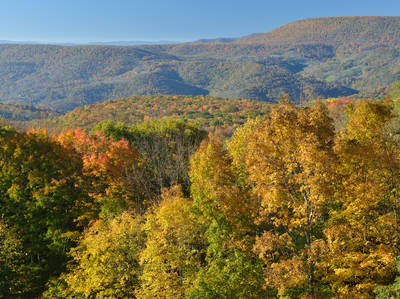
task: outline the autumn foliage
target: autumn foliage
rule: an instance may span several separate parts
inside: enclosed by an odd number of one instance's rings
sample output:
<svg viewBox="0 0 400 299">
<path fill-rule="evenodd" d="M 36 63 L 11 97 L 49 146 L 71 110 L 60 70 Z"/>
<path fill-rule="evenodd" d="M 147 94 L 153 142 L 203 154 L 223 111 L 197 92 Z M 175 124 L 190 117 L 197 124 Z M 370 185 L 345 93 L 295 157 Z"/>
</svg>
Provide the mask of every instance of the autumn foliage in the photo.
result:
<svg viewBox="0 0 400 299">
<path fill-rule="evenodd" d="M 0 204 L 0 265 L 2 297 L 13 296 L 56 298 L 370 298 L 394 298 L 398 295 L 400 243 L 399 197 L 400 155 L 397 102 L 388 98 L 383 102 L 363 100 L 346 103 L 346 115 L 340 127 L 330 115 L 331 106 L 318 102 L 308 107 L 296 107 L 285 99 L 271 108 L 271 113 L 265 118 L 251 119 L 228 139 L 214 132 L 205 137 L 205 132 L 192 125 L 177 121 L 155 121 L 133 126 L 103 122 L 90 133 L 79 129 L 69 130 L 50 138 L 43 130 L 20 133 L 4 126 L 0 132 Z"/>
</svg>

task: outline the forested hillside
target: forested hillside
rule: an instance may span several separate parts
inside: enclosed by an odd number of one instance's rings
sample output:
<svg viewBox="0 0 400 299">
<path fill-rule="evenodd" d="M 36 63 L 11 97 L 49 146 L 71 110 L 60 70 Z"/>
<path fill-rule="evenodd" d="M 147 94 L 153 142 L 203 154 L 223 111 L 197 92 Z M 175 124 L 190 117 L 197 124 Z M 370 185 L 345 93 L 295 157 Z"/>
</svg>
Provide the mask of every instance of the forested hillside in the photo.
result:
<svg viewBox="0 0 400 299">
<path fill-rule="evenodd" d="M 34 120 L 20 124 L 26 128 L 33 127 L 40 127 L 52 132 L 59 132 L 64 129 L 79 128 L 86 129 L 90 129 L 99 122 L 109 120 L 115 122 L 122 122 L 128 125 L 132 125 L 137 124 L 145 120 L 168 119 L 173 119 L 182 120 L 186 122 L 194 123 L 207 130 L 213 130 L 218 127 L 230 132 L 235 128 L 246 122 L 247 119 L 265 115 L 269 112 L 271 104 L 252 100 L 238 99 L 226 99 L 207 96 L 177 96 L 159 95 L 155 96 L 135 96 L 125 99 L 121 99 L 113 100 L 77 108 L 72 111 L 57 117 L 48 117 Z"/>
<path fill-rule="evenodd" d="M 62 113 L 52 109 L 43 107 L 37 107 L 28 105 L 20 104 L 0 103 L 0 116 L 8 120 L 15 121 L 29 121 L 35 119 L 44 119 L 56 117 L 61 115 Z"/>
<path fill-rule="evenodd" d="M 80 106 L 133 95 L 170 94 L 193 95 L 207 95 L 232 98 L 245 98 L 270 101 L 276 100 L 284 93 L 290 93 L 294 102 L 302 102 L 318 96 L 323 98 L 345 96 L 358 93 L 369 94 L 400 79 L 399 30 L 400 17 L 341 17 L 311 19 L 295 22 L 264 34 L 257 34 L 235 39 L 220 39 L 172 45 L 149 45 L 130 47 L 100 46 L 76 46 L 70 47 L 43 45 L 0 45 L 0 101 L 43 106 L 65 111 Z"/>
</svg>

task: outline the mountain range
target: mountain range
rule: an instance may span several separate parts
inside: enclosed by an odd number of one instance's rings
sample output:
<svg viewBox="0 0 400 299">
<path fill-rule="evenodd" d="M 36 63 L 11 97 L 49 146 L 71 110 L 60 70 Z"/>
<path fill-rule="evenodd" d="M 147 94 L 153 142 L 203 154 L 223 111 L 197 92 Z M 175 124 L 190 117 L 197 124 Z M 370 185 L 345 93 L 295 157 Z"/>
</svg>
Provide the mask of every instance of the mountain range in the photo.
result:
<svg viewBox="0 0 400 299">
<path fill-rule="evenodd" d="M 140 45 L 163 44 L 176 44 L 180 42 L 174 41 L 137 41 L 133 40 L 123 41 L 110 41 L 104 42 L 106 41 L 90 42 L 55 42 L 47 41 L 49 42 L 33 41 L 24 41 L 4 40 L 0 40 L 0 44 L 26 44 L 43 45 L 47 45 L 70 46 L 75 46 L 82 45 L 80 46 L 91 45 L 100 45 L 123 46 L 131 46 Z"/>
<path fill-rule="evenodd" d="M 266 33 L 260 33 L 238 38 L 207 39 L 189 43 L 127 46 L 94 45 L 76 46 L 0 44 L 0 102 L 7 102 L 49 107 L 61 111 L 68 111 L 83 105 L 136 95 L 169 94 L 194 95 L 205 95 L 228 98 L 242 98 L 274 102 L 284 93 L 289 93 L 293 101 L 298 103 L 317 97 L 335 97 L 376 93 L 400 78 L 400 17 L 334 17 L 307 19 L 291 23 Z"/>
</svg>

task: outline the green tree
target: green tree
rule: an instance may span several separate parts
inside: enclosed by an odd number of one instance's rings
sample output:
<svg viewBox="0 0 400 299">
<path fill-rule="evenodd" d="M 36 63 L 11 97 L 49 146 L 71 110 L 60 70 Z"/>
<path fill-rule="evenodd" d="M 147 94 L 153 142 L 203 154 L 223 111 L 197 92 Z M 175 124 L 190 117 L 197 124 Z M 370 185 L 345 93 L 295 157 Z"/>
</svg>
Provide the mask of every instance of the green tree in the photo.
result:
<svg viewBox="0 0 400 299">
<path fill-rule="evenodd" d="M 7 224 L 11 226 L 20 237 L 24 251 L 27 257 L 25 266 L 35 273 L 34 288 L 22 296 L 32 296 L 41 292 L 48 278 L 52 275 L 56 275 L 63 270 L 67 259 L 66 253 L 74 243 L 74 237 L 80 229 L 74 221 L 81 213 L 80 208 L 88 199 L 83 187 L 82 164 L 81 157 L 75 152 L 70 150 L 53 141 L 43 132 L 18 133 L 10 129 L 0 128 L 0 215 Z"/>
<path fill-rule="evenodd" d="M 379 286 L 375 287 L 374 292 L 376 295 L 375 299 L 393 299 L 400 298 L 400 278 L 398 275 L 395 280 L 392 284 L 385 286 Z M 400 261 L 398 257 L 397 256 L 396 262 L 397 274 L 399 274 L 400 272 Z"/>
<path fill-rule="evenodd" d="M 3 221 L 0 221 L 0 294 L 0 298 L 10 298 L 17 297 L 30 290 L 29 279 L 29 274 L 30 274 L 24 266 L 26 262 L 26 256 L 20 239 L 13 229 L 5 224 Z"/>
</svg>

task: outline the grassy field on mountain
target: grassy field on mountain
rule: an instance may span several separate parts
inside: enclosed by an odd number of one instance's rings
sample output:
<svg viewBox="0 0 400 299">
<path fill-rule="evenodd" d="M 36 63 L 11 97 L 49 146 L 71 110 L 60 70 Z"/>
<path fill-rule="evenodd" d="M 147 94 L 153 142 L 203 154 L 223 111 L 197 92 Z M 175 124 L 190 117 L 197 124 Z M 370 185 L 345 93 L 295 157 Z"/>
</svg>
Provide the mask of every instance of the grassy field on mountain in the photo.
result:
<svg viewBox="0 0 400 299">
<path fill-rule="evenodd" d="M 75 46 L 71 47 L 44 45 L 0 45 L 0 101 L 43 106 L 65 111 L 72 110 L 76 107 L 112 99 L 128 97 L 133 95 L 171 94 L 192 95 L 209 95 L 217 97 L 244 98 L 268 101 L 276 100 L 284 93 L 290 93 L 294 102 L 302 102 L 309 98 L 320 97 L 324 98 L 346 96 L 359 93 L 366 94 L 400 79 L 400 17 L 339 17 L 308 19 L 288 24 L 270 32 L 234 39 L 220 39 L 172 45 L 147 45 L 130 47 L 112 46 Z"/>
</svg>

